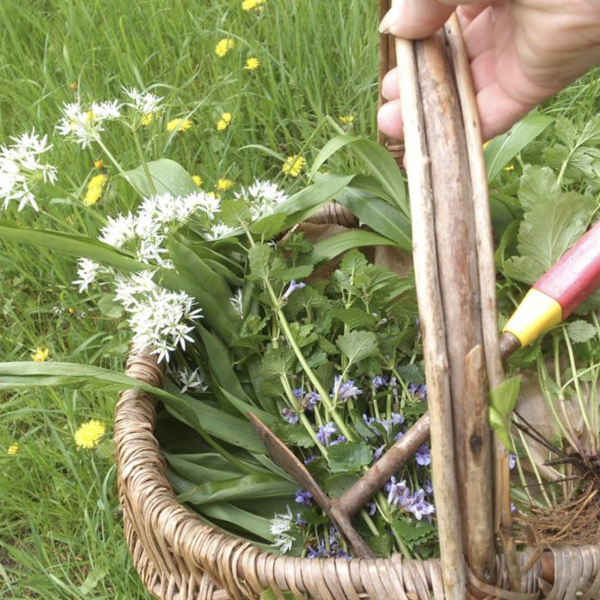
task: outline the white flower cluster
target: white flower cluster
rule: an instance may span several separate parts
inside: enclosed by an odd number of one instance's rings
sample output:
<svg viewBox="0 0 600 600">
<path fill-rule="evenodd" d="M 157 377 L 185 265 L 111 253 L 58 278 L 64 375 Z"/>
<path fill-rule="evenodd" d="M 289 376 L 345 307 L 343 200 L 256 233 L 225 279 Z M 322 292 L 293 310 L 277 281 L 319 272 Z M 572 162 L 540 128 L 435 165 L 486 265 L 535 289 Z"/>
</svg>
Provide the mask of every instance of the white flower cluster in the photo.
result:
<svg viewBox="0 0 600 600">
<path fill-rule="evenodd" d="M 278 187 L 276 183 L 269 181 L 262 181 L 257 179 L 254 184 L 244 189 L 239 193 L 235 194 L 237 199 L 242 199 L 247 202 L 253 220 L 257 220 L 272 213 L 276 206 L 288 199 L 286 194 Z"/>
<path fill-rule="evenodd" d="M 189 334 L 193 329 L 193 325 L 185 324 L 200 318 L 200 310 L 193 310 L 194 299 L 184 292 L 171 292 L 162 288 L 153 281 L 154 267 L 172 268 L 172 263 L 165 255 L 167 251 L 163 244 L 172 227 L 177 227 L 186 222 L 194 214 L 202 214 L 207 222 L 211 222 L 219 211 L 219 199 L 212 194 L 198 191 L 184 197 L 174 196 L 168 193 L 145 198 L 136 214 L 129 213 L 113 218 L 108 216 L 108 224 L 100 232 L 99 240 L 118 249 L 131 251 L 137 260 L 149 265 L 149 270 L 125 276 L 116 274 L 111 268 L 104 267 L 88 259 L 81 259 L 78 264 L 78 279 L 74 282 L 82 293 L 103 275 L 107 275 L 115 281 L 116 298 L 130 314 L 129 322 L 134 333 L 133 342 L 135 350 L 151 349 L 151 353 L 158 354 L 159 360 L 169 359 L 169 354 L 179 345 L 184 349 L 186 341 L 191 341 Z"/>
<path fill-rule="evenodd" d="M 100 139 L 100 133 L 104 130 L 103 123 L 120 118 L 120 110 L 121 106 L 117 100 L 111 100 L 99 103 L 94 102 L 88 107 L 83 107 L 79 101 L 72 103 L 65 104 L 63 108 L 63 116 L 60 120 L 57 129 L 60 135 L 68 137 L 72 139 L 83 148 L 87 148 L 92 142 Z"/>
<path fill-rule="evenodd" d="M 288 532 L 293 528 L 293 516 L 289 505 L 287 508 L 287 513 L 281 514 L 276 513 L 271 521 L 270 530 L 275 539 L 274 543 L 272 545 L 280 548 L 282 553 L 287 553 L 291 548 L 296 538 Z"/>
<path fill-rule="evenodd" d="M 129 89 L 123 88 L 124 93 L 133 101 L 126 104 L 133 108 L 143 117 L 157 116 L 162 110 L 161 102 L 164 98 L 148 92 L 141 92 L 134 88 Z"/>
<path fill-rule="evenodd" d="M 186 394 L 187 390 L 204 392 L 208 390 L 208 386 L 198 368 L 197 368 L 192 371 L 186 370 L 178 370 L 176 374 L 178 380 L 182 386 L 181 392 Z"/>
<path fill-rule="evenodd" d="M 178 345 L 185 349 L 186 341 L 194 341 L 189 334 L 195 327 L 189 323 L 201 318 L 201 309 L 193 309 L 195 300 L 185 292 L 172 292 L 161 287 L 152 281 L 153 271 L 143 271 L 130 277 L 116 276 L 116 297 L 130 314 L 129 323 L 134 333 L 133 340 L 133 347 L 136 352 L 150 349 L 151 354 L 158 354 L 158 361 L 169 360 L 169 355 Z"/>
<path fill-rule="evenodd" d="M 4 200 L 3 207 L 6 209 L 11 201 L 15 200 L 19 203 L 18 210 L 21 211 L 28 203 L 37 211 L 38 206 L 32 190 L 37 183 L 54 183 L 57 175 L 56 167 L 40 161 L 40 156 L 49 151 L 52 147 L 47 141 L 47 136 L 40 138 L 34 130 L 30 133 L 25 133 L 18 137 L 11 138 L 14 143 L 9 146 L 0 146 L 0 199 Z"/>
</svg>

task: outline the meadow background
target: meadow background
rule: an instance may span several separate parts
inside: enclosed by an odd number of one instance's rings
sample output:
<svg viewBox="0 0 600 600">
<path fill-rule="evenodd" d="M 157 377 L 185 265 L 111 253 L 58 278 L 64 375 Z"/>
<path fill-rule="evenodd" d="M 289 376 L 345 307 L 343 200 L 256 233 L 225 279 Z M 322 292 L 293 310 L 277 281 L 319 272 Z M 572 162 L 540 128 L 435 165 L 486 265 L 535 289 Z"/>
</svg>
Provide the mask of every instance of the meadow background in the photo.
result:
<svg viewBox="0 0 600 600">
<path fill-rule="evenodd" d="M 335 133 L 329 117 L 354 134 L 374 138 L 377 95 L 377 8 L 375 0 L 266 0 L 262 12 L 242 10 L 242 0 L 139 0 L 130 3 L 117 0 L 1 0 L 0 5 L 0 144 L 32 128 L 50 135 L 54 146 L 48 160 L 59 167 L 59 187 L 75 193 L 41 195 L 40 212 L 8 210 L 0 216 L 27 225 L 95 236 L 107 216 L 134 208 L 138 200 L 106 158 L 94 150 L 83 150 L 53 134 L 63 104 L 79 98 L 86 103 L 122 97 L 122 86 L 148 90 L 165 98 L 166 113 L 151 126 L 143 147 L 150 159 L 173 158 L 202 179 L 202 188 L 211 191 L 222 177 L 247 185 L 257 176 L 276 179 L 291 190 L 303 184 L 303 176 L 286 179 L 281 168 L 285 157 L 299 155 L 310 161 Z M 91 599 L 149 599 L 136 576 L 122 535 L 111 440 L 116 395 L 58 390 L 10 393 L 0 396 L 0 598 Z M 74 285 L 75 261 L 40 249 L 0 241 L 0 357 L 2 361 L 30 360 L 37 347 L 49 348 L 48 360 L 77 362 L 121 370 L 130 343 L 126 325 L 114 305 L 102 299 L 102 290 L 80 295 Z M 542 108 L 548 114 L 564 114 L 581 125 L 599 110 L 598 76 L 591 74 Z M 73 433 L 88 419 L 102 420 L 109 433 L 95 450 L 77 449 Z M 117 154 L 126 170 L 140 164 L 135 146 L 122 130 L 114 127 L 106 137 L 107 146 Z M 88 208 L 83 202 L 88 181 L 99 172 L 93 164 L 102 159 L 110 182 L 100 202 Z M 164 125 L 173 118 L 189 118 L 194 124 L 188 131 L 169 133 Z M 214 53 L 217 42 L 226 37 L 236 44 L 223 58 Z M 331 169 L 352 168 L 351 157 L 340 155 L 330 161 Z M 233 115 L 229 128 L 218 133 L 216 125 L 224 111 Z M 243 69 L 248 58 L 258 58 L 256 70 Z"/>
</svg>

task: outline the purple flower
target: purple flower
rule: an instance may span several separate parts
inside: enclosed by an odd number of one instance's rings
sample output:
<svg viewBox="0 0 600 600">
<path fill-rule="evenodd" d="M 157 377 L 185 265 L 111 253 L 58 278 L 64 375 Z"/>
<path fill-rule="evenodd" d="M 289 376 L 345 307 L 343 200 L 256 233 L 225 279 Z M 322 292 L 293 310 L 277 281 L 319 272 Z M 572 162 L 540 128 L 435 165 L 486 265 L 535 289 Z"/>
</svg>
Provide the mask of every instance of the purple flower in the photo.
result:
<svg viewBox="0 0 600 600">
<path fill-rule="evenodd" d="M 374 516 L 376 512 L 377 508 L 376 504 L 374 502 L 370 502 L 366 504 L 366 507 L 370 516 Z"/>
<path fill-rule="evenodd" d="M 341 443 L 345 443 L 347 440 L 345 436 L 342 435 L 337 438 L 329 443 L 330 446 L 336 445 Z"/>
<path fill-rule="evenodd" d="M 301 399 L 304 397 L 304 390 L 300 389 L 297 389 L 292 392 L 296 399 L 300 400 Z"/>
<path fill-rule="evenodd" d="M 400 425 L 404 423 L 404 417 L 399 413 L 392 412 L 391 415 L 391 423 L 394 425 Z"/>
<path fill-rule="evenodd" d="M 326 446 L 329 445 L 329 438 L 333 435 L 337 433 L 337 430 L 333 423 L 334 422 L 328 422 L 324 425 L 320 425 L 318 429 L 317 438 L 319 442 Z"/>
<path fill-rule="evenodd" d="M 300 289 L 302 289 L 306 287 L 306 283 L 298 283 L 297 284 L 295 280 L 292 280 L 288 288 L 284 294 L 283 296 L 283 300 L 287 300 L 291 295 L 291 294 Z"/>
<path fill-rule="evenodd" d="M 285 421 L 286 421 L 291 424 L 294 424 L 298 423 L 300 417 L 299 416 L 293 409 L 287 407 L 282 409 L 282 415 Z"/>
<path fill-rule="evenodd" d="M 431 515 L 435 512 L 435 508 L 433 504 L 428 503 L 425 499 L 425 491 L 421 489 L 413 495 L 411 505 L 406 507 L 409 512 L 414 515 L 417 520 L 421 520 L 424 516 L 426 517 Z"/>
<path fill-rule="evenodd" d="M 422 400 L 427 400 L 427 389 L 425 384 L 419 384 L 411 383 L 408 387 L 408 391 L 416 398 Z"/>
<path fill-rule="evenodd" d="M 297 513 L 294 523 L 296 525 L 300 527 L 303 527 L 307 525 L 307 521 L 302 518 L 302 514 L 301 513 Z"/>
<path fill-rule="evenodd" d="M 311 412 L 320 401 L 320 397 L 318 393 L 312 391 L 305 395 L 304 399 L 306 404 L 306 409 Z"/>
<path fill-rule="evenodd" d="M 430 451 L 426 443 L 417 450 L 415 455 L 415 459 L 418 465 L 423 466 L 427 466 L 431 464 L 431 460 Z"/>
<path fill-rule="evenodd" d="M 424 488 L 427 494 L 433 494 L 433 488 L 432 483 L 428 478 L 425 483 Z"/>
<path fill-rule="evenodd" d="M 353 380 L 349 380 L 345 382 L 341 382 L 341 376 L 335 376 L 334 383 L 332 391 L 330 395 L 333 398 L 337 396 L 343 401 L 345 402 L 352 398 L 356 398 L 364 392 L 355 386 Z"/>
<path fill-rule="evenodd" d="M 387 387 L 389 384 L 389 378 L 386 376 L 377 376 L 372 379 L 372 385 L 375 389 L 379 389 L 381 387 Z"/>
<path fill-rule="evenodd" d="M 316 455 L 312 454 L 311 454 L 304 460 L 304 464 L 307 465 L 311 463 L 317 459 Z"/>
<path fill-rule="evenodd" d="M 382 455 L 385 448 L 385 444 L 383 445 L 382 445 L 375 450 L 373 455 L 374 459 L 374 463 L 375 462 L 380 459 Z"/>
<path fill-rule="evenodd" d="M 515 504 L 513 503 L 512 502 L 510 507 L 511 509 L 511 513 L 513 513 L 517 511 L 517 508 Z"/>
<path fill-rule="evenodd" d="M 295 501 L 300 504 L 307 506 L 312 506 L 312 497 L 311 493 L 305 490 L 300 489 L 296 492 L 295 497 Z"/>
<path fill-rule="evenodd" d="M 394 440 L 397 441 L 404 436 L 404 433 L 400 431 L 394 436 Z"/>
<path fill-rule="evenodd" d="M 512 454 L 509 454 L 509 469 L 512 470 L 515 468 L 516 464 L 516 459 L 517 461 L 516 455 Z"/>
</svg>

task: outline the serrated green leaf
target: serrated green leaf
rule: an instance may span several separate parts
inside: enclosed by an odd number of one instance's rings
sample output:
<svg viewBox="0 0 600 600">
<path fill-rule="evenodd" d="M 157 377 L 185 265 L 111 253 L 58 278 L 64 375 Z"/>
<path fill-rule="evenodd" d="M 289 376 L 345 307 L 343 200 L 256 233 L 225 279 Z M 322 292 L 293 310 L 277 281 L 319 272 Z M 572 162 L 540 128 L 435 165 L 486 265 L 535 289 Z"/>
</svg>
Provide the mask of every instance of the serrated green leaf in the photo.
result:
<svg viewBox="0 0 600 600">
<path fill-rule="evenodd" d="M 408 384 L 412 383 L 419 384 L 424 384 L 425 380 L 424 376 L 421 370 L 417 365 L 413 364 L 406 365 L 401 365 L 397 367 L 397 371 L 401 378 Z"/>
<path fill-rule="evenodd" d="M 251 271 L 253 275 L 262 279 L 268 278 L 270 270 L 270 262 L 273 254 L 273 250 L 268 244 L 259 244 L 250 249 L 249 254 L 249 262 Z"/>
<path fill-rule="evenodd" d="M 221 203 L 220 208 L 219 217 L 222 222 L 229 227 L 236 228 L 244 226 L 250 223 L 252 219 L 249 208 L 243 200 L 226 200 Z"/>
<path fill-rule="evenodd" d="M 582 320 L 578 320 L 570 323 L 566 327 L 569 338 L 575 343 L 582 343 L 594 338 L 597 334 L 595 327 L 591 324 Z"/>
<path fill-rule="evenodd" d="M 363 359 L 377 355 L 379 351 L 376 336 L 373 332 L 359 331 L 355 330 L 338 337 L 336 341 L 336 345 L 345 356 L 349 359 L 349 363 L 353 364 Z"/>
<path fill-rule="evenodd" d="M 529 211 L 538 205 L 553 201 L 560 192 L 554 172 L 548 167 L 526 165 L 520 180 L 520 185 L 518 195 L 519 200 L 525 210 Z"/>
<path fill-rule="evenodd" d="M 372 328 L 377 323 L 377 319 L 365 311 L 357 307 L 353 307 L 349 308 L 341 308 L 333 310 L 333 316 L 341 321 L 348 326 L 350 330 L 357 329 L 365 329 Z"/>
<path fill-rule="evenodd" d="M 250 227 L 251 233 L 262 236 L 266 239 L 274 236 L 285 230 L 287 228 L 286 221 L 286 215 L 279 213 L 275 213 L 267 216 L 253 223 Z"/>
<path fill-rule="evenodd" d="M 362 467 L 370 464 L 373 458 L 373 452 L 370 446 L 363 442 L 346 442 L 328 447 L 328 462 L 331 472 L 335 474 L 339 474 L 354 473 L 360 470 Z"/>
</svg>

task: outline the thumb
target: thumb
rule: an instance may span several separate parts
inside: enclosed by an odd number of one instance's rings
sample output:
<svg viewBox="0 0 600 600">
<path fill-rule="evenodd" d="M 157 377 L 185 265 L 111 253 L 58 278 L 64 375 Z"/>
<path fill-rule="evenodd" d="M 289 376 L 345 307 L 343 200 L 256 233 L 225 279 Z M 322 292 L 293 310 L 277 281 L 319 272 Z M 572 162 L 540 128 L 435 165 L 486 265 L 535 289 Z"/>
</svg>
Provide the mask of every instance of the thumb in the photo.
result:
<svg viewBox="0 0 600 600">
<path fill-rule="evenodd" d="M 408 39 L 418 39 L 430 36 L 443 25 L 454 11 L 457 4 L 469 4 L 479 0 L 395 0 L 390 10 L 381 21 L 380 28 L 380 33 L 389 33 L 397 37 Z"/>
</svg>

